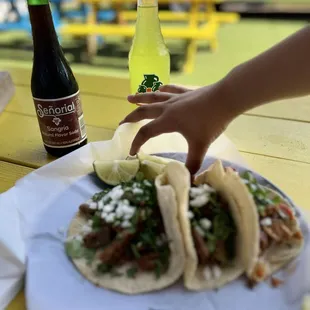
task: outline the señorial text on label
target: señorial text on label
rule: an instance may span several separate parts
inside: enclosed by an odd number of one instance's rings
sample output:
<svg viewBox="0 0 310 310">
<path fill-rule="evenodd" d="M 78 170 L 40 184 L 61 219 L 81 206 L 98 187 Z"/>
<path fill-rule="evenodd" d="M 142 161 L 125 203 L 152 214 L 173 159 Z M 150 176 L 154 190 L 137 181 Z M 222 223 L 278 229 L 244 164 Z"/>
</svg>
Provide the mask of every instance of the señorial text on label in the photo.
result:
<svg viewBox="0 0 310 310">
<path fill-rule="evenodd" d="M 64 105 L 60 107 L 56 107 L 50 106 L 46 108 L 45 108 L 40 104 L 37 105 L 37 115 L 41 118 L 43 118 L 45 116 L 59 116 L 75 112 L 75 107 L 73 102 L 70 104 L 64 104 Z"/>
<path fill-rule="evenodd" d="M 86 130 L 78 91 L 77 93 L 68 97 L 56 99 L 54 100 L 34 98 L 35 109 L 36 111 L 44 144 L 50 147 L 65 147 L 77 144 L 86 139 Z"/>
</svg>

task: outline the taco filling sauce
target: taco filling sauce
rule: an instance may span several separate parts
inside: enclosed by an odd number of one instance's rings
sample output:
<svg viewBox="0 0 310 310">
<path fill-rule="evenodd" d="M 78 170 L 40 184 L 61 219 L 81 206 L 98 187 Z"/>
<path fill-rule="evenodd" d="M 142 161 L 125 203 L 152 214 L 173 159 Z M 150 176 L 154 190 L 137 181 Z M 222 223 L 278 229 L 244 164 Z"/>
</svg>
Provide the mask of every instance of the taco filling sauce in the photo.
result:
<svg viewBox="0 0 310 310">
<path fill-rule="evenodd" d="M 295 210 L 289 206 L 278 196 L 274 195 L 270 195 L 270 192 L 260 185 L 250 172 L 246 172 L 241 176 L 248 189 L 253 196 L 259 214 L 260 232 L 260 255 L 261 257 L 264 253 L 272 244 L 287 243 L 288 247 L 289 247 L 293 238 L 299 240 L 303 238 L 302 234 L 299 229 L 296 229 Z M 265 277 L 264 264 L 258 263 L 255 269 L 253 277 L 256 278 L 261 279 Z"/>
<path fill-rule="evenodd" d="M 188 217 L 190 221 L 193 239 L 198 258 L 199 265 L 204 268 L 204 275 L 207 281 L 213 278 L 217 279 L 221 277 L 222 273 L 221 267 L 228 264 L 235 256 L 235 239 L 236 231 L 234 223 L 230 213 L 229 206 L 215 190 L 206 184 L 203 184 L 196 187 L 191 187 L 190 192 Z"/>
<path fill-rule="evenodd" d="M 169 264 L 170 250 L 157 200 L 155 185 L 153 181 L 143 180 L 140 178 L 127 183 L 123 183 L 111 189 L 107 189 L 94 195 L 91 200 L 81 205 L 79 209 L 80 214 L 87 220 L 87 224 L 82 227 L 82 233 L 69 239 L 66 244 L 67 254 L 73 258 L 84 258 L 92 263 L 95 257 L 98 262 L 96 272 L 103 274 L 109 273 L 114 276 L 122 275 L 116 270 L 127 262 L 128 267 L 125 272 L 126 276 L 133 279 L 139 271 L 143 271 L 152 272 L 157 279 L 168 269 Z"/>
</svg>

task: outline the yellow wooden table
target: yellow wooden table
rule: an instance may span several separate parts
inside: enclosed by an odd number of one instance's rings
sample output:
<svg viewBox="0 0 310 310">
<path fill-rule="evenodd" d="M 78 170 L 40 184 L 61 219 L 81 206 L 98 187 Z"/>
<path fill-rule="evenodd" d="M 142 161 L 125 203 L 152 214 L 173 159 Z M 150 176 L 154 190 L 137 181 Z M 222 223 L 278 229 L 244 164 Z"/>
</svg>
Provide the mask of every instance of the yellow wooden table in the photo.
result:
<svg viewBox="0 0 310 310">
<path fill-rule="evenodd" d="M 310 206 L 309 184 L 310 168 L 310 98 L 300 98 L 279 103 L 275 103 L 258 108 L 237 118 L 227 130 L 226 134 L 234 142 L 241 153 L 252 168 L 271 180 L 291 196 L 297 204 L 306 209 Z M 6 109 L 0 116 L 0 192 L 7 190 L 19 179 L 33 170 L 46 164 L 53 160 L 44 150 L 30 92 L 30 70 L 12 69 L 8 68 L 16 85 L 16 94 Z M 131 107 L 125 99 L 129 91 L 129 81 L 125 79 L 81 75 L 77 75 L 81 90 L 84 113 L 88 131 L 89 141 L 107 140 L 111 138 L 119 121 L 130 111 Z M 24 293 L 20 293 L 7 309 L 16 310 L 25 309 Z"/>
</svg>

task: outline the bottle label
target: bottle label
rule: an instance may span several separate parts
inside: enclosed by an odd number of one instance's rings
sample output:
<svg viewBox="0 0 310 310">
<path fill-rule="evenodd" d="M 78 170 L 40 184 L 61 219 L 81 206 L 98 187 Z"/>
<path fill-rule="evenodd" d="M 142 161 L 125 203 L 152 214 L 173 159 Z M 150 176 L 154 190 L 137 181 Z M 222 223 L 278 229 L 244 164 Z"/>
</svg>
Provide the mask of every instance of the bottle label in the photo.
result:
<svg viewBox="0 0 310 310">
<path fill-rule="evenodd" d="M 67 97 L 56 99 L 44 99 L 34 98 L 34 102 L 43 142 L 46 146 L 56 148 L 63 148 L 73 146 L 79 144 L 87 138 L 86 129 L 80 99 L 79 92 Z"/>
<path fill-rule="evenodd" d="M 137 95 L 139 93 L 154 92 L 159 91 L 159 87 L 163 85 L 158 76 L 154 74 L 144 74 L 144 79 L 140 84 L 137 91 Z"/>
</svg>

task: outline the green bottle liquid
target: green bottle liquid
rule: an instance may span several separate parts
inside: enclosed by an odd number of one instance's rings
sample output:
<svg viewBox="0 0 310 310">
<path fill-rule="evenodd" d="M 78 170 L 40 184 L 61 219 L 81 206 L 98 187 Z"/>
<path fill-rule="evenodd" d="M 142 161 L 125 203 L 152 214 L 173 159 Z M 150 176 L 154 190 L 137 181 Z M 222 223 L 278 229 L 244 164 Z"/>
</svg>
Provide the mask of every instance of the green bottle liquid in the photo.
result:
<svg viewBox="0 0 310 310">
<path fill-rule="evenodd" d="M 129 56 L 129 67 L 131 91 L 132 94 L 157 91 L 160 86 L 170 83 L 170 55 L 162 35 L 160 23 L 158 15 L 158 0 L 138 0 L 138 11 L 136 25 L 135 34 Z"/>
</svg>

